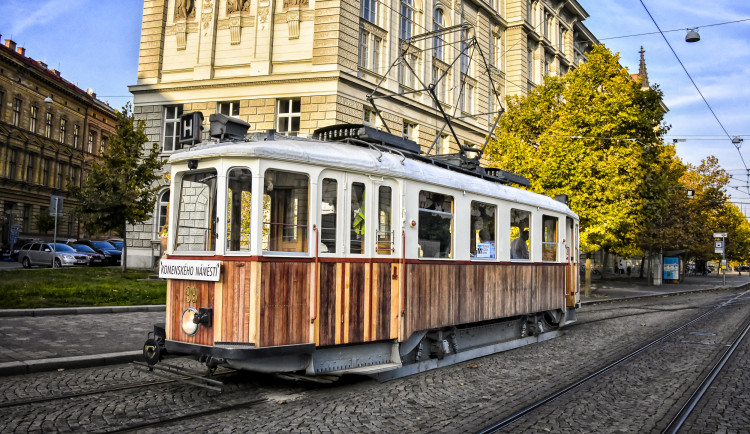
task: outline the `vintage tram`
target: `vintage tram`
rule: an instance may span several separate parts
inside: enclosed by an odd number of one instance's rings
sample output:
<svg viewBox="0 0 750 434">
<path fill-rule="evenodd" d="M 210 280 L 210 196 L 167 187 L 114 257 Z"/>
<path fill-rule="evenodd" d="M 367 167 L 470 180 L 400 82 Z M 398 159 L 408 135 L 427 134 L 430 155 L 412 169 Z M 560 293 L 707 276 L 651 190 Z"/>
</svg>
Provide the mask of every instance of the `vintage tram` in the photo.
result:
<svg viewBox="0 0 750 434">
<path fill-rule="evenodd" d="M 452 158 L 431 158 L 421 153 L 418 144 L 363 125 L 338 125 L 318 130 L 312 138 L 277 136 L 270 132 L 250 138 L 201 144 L 171 155 L 171 189 L 168 246 L 158 268 L 168 282 L 165 323 L 157 325 L 144 347 L 145 360 L 154 368 L 165 353 L 194 356 L 211 368 L 219 366 L 263 372 L 303 372 L 308 375 L 358 373 L 388 379 L 516 347 L 552 336 L 557 328 L 575 320 L 575 309 L 579 306 L 578 257 L 578 218 L 563 202 L 509 185 L 526 181 L 507 172 L 480 169 L 477 156 L 470 158 L 464 151 Z"/>
</svg>

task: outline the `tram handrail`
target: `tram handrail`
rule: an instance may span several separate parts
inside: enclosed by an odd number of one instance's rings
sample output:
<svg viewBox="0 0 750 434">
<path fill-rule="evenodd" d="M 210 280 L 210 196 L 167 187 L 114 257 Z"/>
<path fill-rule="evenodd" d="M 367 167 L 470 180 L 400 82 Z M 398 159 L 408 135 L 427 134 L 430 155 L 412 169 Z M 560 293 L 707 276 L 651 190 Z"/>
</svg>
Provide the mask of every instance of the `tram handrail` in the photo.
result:
<svg viewBox="0 0 750 434">
<path fill-rule="evenodd" d="M 315 270 L 314 277 L 313 310 L 313 314 L 310 320 L 311 323 L 313 323 L 317 320 L 318 312 L 318 307 L 317 303 L 319 287 L 319 241 L 318 239 L 319 233 L 317 225 L 313 224 L 313 230 L 315 233 Z"/>
</svg>

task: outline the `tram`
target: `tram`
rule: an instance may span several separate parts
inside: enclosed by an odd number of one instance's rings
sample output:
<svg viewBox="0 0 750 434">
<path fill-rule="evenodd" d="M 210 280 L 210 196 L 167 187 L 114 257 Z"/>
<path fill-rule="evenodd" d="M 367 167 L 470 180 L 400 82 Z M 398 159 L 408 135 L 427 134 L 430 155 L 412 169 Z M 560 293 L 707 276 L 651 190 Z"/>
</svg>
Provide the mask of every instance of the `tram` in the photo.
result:
<svg viewBox="0 0 750 434">
<path fill-rule="evenodd" d="M 149 365 L 155 367 L 165 354 L 193 356 L 212 369 L 220 366 L 269 373 L 289 372 L 310 375 L 357 373 L 390 379 L 536 342 L 573 320 L 580 304 L 578 274 L 578 218 L 564 202 L 514 187 L 529 182 L 511 173 L 478 167 L 478 158 L 462 151 L 452 159 L 425 157 L 416 143 L 363 125 L 338 125 L 320 129 L 310 138 L 257 134 L 248 141 L 243 134 L 174 153 L 170 158 L 171 186 L 168 247 L 158 269 L 167 282 L 166 323 L 157 325 L 142 349 Z"/>
</svg>

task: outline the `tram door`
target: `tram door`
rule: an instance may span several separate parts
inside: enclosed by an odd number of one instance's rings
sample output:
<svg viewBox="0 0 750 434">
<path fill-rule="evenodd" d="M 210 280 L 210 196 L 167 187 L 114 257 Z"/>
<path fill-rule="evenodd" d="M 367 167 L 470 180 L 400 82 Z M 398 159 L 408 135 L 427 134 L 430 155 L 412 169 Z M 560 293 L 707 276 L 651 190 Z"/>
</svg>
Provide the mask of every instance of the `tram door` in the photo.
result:
<svg viewBox="0 0 750 434">
<path fill-rule="evenodd" d="M 578 302 L 579 274 L 578 234 L 578 225 L 572 218 L 566 218 L 566 234 L 565 238 L 566 260 L 567 264 L 566 269 L 566 306 L 573 307 Z"/>
</svg>

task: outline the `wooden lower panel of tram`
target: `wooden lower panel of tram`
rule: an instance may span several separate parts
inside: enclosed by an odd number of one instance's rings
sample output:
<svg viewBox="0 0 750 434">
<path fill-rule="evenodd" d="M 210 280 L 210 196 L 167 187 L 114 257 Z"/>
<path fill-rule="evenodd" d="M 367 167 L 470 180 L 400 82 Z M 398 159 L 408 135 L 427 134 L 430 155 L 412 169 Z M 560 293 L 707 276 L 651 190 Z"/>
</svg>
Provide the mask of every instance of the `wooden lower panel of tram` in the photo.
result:
<svg viewBox="0 0 750 434">
<path fill-rule="evenodd" d="M 222 264 L 222 281 L 216 282 L 169 280 L 167 292 L 167 339 L 207 346 L 222 342 L 250 343 L 263 347 L 315 342 L 319 346 L 375 341 L 399 338 L 399 327 L 403 325 L 402 340 L 416 331 L 564 308 L 566 301 L 566 288 L 571 284 L 565 264 L 479 264 L 411 262 L 406 264 L 362 261 L 352 262 L 329 260 L 318 263 L 317 319 L 311 323 L 312 311 L 311 296 L 314 292 L 315 263 L 308 261 L 249 261 L 225 260 Z M 188 306 L 213 308 L 213 328 L 200 327 L 196 335 L 188 336 L 181 331 L 180 321 L 182 312 Z M 401 316 L 400 276 L 406 266 L 404 317 Z"/>
</svg>

